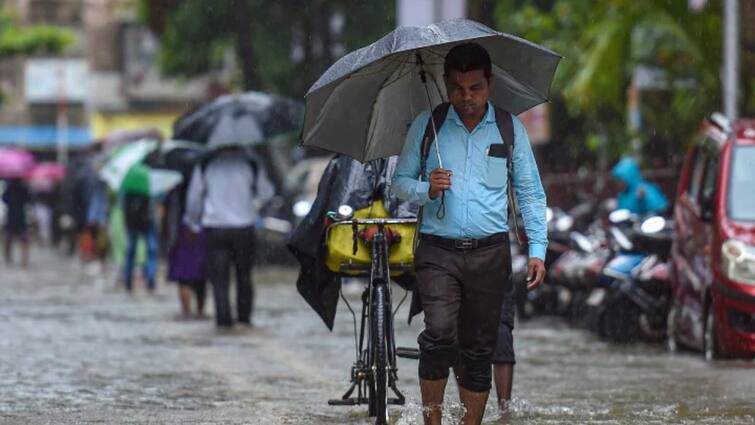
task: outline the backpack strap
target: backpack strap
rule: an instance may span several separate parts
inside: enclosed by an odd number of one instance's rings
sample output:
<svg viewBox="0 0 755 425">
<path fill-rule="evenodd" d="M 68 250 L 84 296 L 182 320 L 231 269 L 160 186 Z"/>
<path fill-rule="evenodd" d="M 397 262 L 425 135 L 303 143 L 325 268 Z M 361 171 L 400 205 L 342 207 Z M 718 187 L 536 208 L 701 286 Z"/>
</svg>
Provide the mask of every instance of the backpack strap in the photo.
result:
<svg viewBox="0 0 755 425">
<path fill-rule="evenodd" d="M 247 160 L 251 170 L 253 178 L 252 183 L 252 193 L 255 197 L 258 193 L 258 165 L 255 159 L 248 157 Z"/>
<path fill-rule="evenodd" d="M 513 188 L 513 150 L 515 139 L 513 124 L 513 118 L 512 114 L 500 108 L 495 107 L 496 123 L 500 133 L 503 142 L 507 147 L 508 154 L 507 167 L 507 189 L 509 216 L 513 221 L 515 234 L 520 245 L 522 245 L 518 227 L 518 222 L 519 210 L 516 197 Z"/>
<path fill-rule="evenodd" d="M 495 106 L 495 116 L 498 129 L 504 144 L 507 148 L 508 154 L 507 168 L 508 184 L 508 190 L 511 191 L 511 187 L 513 172 L 513 148 L 515 140 L 513 125 L 513 119 L 510 113 Z"/>
<path fill-rule="evenodd" d="M 440 130 L 445 120 L 451 105 L 447 102 L 438 105 L 432 112 L 431 116 L 427 122 L 420 147 L 420 163 L 419 180 L 423 182 L 426 171 L 427 160 L 432 143 L 435 141 L 435 136 Z M 422 224 L 424 206 L 420 206 L 417 214 L 417 218 L 414 235 L 413 246 L 413 254 L 418 246 L 420 229 Z"/>
</svg>

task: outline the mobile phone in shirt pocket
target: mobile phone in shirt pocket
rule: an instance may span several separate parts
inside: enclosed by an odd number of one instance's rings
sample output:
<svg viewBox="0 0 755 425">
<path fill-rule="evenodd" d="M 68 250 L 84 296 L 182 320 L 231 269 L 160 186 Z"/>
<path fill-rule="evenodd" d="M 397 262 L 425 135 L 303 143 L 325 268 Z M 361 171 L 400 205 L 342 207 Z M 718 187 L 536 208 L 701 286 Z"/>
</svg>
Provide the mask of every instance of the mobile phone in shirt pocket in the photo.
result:
<svg viewBox="0 0 755 425">
<path fill-rule="evenodd" d="M 486 177 L 485 182 L 486 186 L 493 188 L 502 188 L 505 184 L 507 165 L 507 153 L 504 144 L 491 144 L 486 151 Z"/>
</svg>

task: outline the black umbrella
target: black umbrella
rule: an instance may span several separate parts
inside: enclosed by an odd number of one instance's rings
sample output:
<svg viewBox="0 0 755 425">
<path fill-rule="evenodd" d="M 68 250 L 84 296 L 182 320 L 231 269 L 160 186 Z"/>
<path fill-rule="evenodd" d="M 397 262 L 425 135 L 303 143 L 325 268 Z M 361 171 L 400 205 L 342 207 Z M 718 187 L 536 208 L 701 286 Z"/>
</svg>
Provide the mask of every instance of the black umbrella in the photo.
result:
<svg viewBox="0 0 755 425">
<path fill-rule="evenodd" d="M 198 143 L 172 139 L 163 143 L 160 149 L 159 155 L 152 165 L 153 167 L 174 170 L 179 172 L 184 176 L 184 180 L 188 181 L 191 172 L 194 166 L 203 158 L 206 153 L 206 148 Z"/>
<path fill-rule="evenodd" d="M 174 138 L 202 144 L 212 149 L 228 146 L 244 146 L 257 144 L 276 135 L 298 131 L 302 124 L 303 108 L 301 102 L 286 98 L 259 92 L 248 92 L 243 94 L 222 96 L 180 117 L 173 125 Z"/>
<path fill-rule="evenodd" d="M 306 110 L 302 144 L 344 154 L 363 162 L 378 158 L 400 154 L 408 126 L 421 111 L 431 109 L 446 98 L 445 87 L 442 83 L 444 57 L 451 48 L 461 43 L 474 42 L 483 46 L 490 55 L 493 67 L 490 102 L 511 113 L 518 114 L 548 100 L 550 85 L 561 55 L 523 39 L 494 30 L 474 21 L 461 19 L 420 27 L 400 27 L 374 43 L 344 56 L 334 64 L 318 79 L 305 96 Z"/>
</svg>

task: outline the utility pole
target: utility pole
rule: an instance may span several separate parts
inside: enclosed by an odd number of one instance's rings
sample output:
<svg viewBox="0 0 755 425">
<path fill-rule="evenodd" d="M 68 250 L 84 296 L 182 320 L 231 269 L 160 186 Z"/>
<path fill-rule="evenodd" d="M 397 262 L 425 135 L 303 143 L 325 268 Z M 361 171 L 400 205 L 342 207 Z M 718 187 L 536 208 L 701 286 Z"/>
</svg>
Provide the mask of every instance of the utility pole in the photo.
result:
<svg viewBox="0 0 755 425">
<path fill-rule="evenodd" d="M 724 58 L 723 81 L 723 101 L 724 112 L 728 119 L 734 122 L 738 117 L 738 112 L 737 107 L 738 103 L 739 83 L 739 25 L 740 17 L 738 0 L 725 0 L 724 9 Z"/>
<path fill-rule="evenodd" d="M 64 59 L 61 59 L 58 64 L 57 72 L 58 74 L 58 91 L 57 114 L 57 132 L 56 154 L 57 162 L 61 164 L 66 165 L 68 161 L 68 117 L 66 104 L 68 100 L 66 86 L 66 63 Z"/>
</svg>

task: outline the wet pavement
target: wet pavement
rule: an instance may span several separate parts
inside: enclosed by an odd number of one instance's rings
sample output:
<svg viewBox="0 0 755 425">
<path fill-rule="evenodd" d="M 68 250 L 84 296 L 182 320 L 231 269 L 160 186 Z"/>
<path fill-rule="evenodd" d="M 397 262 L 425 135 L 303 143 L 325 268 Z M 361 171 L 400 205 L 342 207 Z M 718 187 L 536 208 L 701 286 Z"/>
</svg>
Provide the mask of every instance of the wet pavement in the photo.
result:
<svg viewBox="0 0 755 425">
<path fill-rule="evenodd" d="M 370 424 L 365 407 L 328 407 L 326 401 L 344 393 L 354 353 L 351 317 L 342 304 L 332 334 L 296 293 L 293 270 L 268 268 L 255 271 L 258 296 L 253 328 L 219 332 L 210 320 L 182 321 L 177 319 L 178 305 L 174 285 L 161 283 L 156 295 L 148 295 L 139 287 L 133 297 L 94 277 L 75 262 L 65 262 L 48 252 L 36 252 L 30 271 L 0 266 L 0 424 Z M 706 363 L 699 354 L 668 355 L 660 347 L 644 345 L 613 346 L 597 341 L 591 334 L 570 328 L 554 319 L 541 319 L 519 324 L 515 334 L 518 360 L 514 391 L 516 397 L 507 416 L 501 416 L 491 400 L 485 424 L 751 424 L 755 423 L 755 362 L 735 361 Z M 408 406 L 390 408 L 392 423 L 404 425 L 421 423 L 415 361 L 399 359 L 399 387 L 407 394 Z M 398 314 L 397 330 L 399 345 L 412 345 L 421 327 L 421 319 L 406 325 L 406 305 Z M 451 384 L 447 396 L 450 417 L 458 417 L 455 389 Z"/>
</svg>

